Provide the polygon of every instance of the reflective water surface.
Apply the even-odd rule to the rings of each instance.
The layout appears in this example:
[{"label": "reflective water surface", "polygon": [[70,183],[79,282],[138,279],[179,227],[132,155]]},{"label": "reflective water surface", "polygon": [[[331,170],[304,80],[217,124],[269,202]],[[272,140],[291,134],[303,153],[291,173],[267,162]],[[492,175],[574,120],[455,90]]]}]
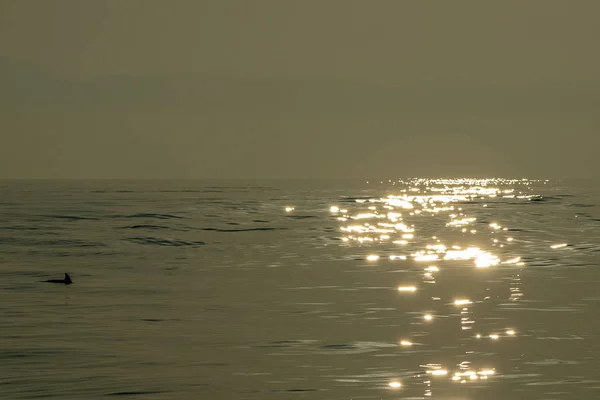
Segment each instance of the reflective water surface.
[{"label": "reflective water surface", "polygon": [[[594,182],[481,179],[411,179],[391,181],[114,181],[0,181],[0,311],[3,319],[0,334],[0,392],[9,399],[45,398],[70,399],[118,398],[179,399],[579,399],[600,397],[600,323],[597,318],[600,295],[600,235],[599,190]],[[61,277],[67,271],[75,283],[69,286],[39,282]]]}]

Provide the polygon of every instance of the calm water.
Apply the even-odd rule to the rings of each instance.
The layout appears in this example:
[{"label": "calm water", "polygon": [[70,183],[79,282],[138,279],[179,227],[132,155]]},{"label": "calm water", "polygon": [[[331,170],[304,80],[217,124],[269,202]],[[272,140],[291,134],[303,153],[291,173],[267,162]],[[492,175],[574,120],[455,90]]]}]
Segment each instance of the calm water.
[{"label": "calm water", "polygon": [[[0,397],[8,399],[52,398],[61,399],[131,398],[142,399],[529,399],[600,399],[600,268],[600,193],[595,182],[414,180],[393,182],[327,181],[199,181],[164,182],[0,181]],[[68,271],[75,283],[69,286],[38,282],[61,277]]]}]

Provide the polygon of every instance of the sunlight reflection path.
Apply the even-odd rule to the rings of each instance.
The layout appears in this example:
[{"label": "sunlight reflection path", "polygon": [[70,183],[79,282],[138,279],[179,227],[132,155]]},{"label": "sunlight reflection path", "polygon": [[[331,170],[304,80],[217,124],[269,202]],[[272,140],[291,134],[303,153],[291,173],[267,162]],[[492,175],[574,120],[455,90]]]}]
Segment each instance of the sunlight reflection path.
[{"label": "sunlight reflection path", "polygon": [[[489,204],[499,201],[539,201],[541,196],[527,193],[530,185],[539,181],[491,179],[416,179],[408,181],[390,181],[396,192],[382,197],[346,199],[347,206],[331,205],[329,212],[339,221],[343,244],[351,246],[356,245],[369,252],[364,258],[372,265],[378,265],[387,260],[400,263],[420,277],[403,274],[404,279],[397,283],[397,292],[404,298],[408,296],[423,300],[421,304],[426,304],[426,298],[444,306],[435,313],[445,318],[458,317],[461,340],[487,340],[495,342],[518,336],[514,327],[509,327],[491,332],[476,331],[478,308],[499,298],[514,302],[522,299],[521,272],[525,264],[520,257],[504,247],[514,243],[514,238],[508,235],[509,229],[499,221],[480,220],[467,211],[476,208],[486,208],[486,215],[493,214]],[[441,275],[454,272],[458,268],[472,268],[473,274],[494,268],[510,269],[510,284],[506,293],[493,298],[489,295],[482,297],[480,293],[457,293],[450,298],[442,293],[431,296]],[[441,379],[451,382],[464,384],[487,380],[496,374],[496,370],[480,355],[477,366],[473,361],[462,361],[454,366],[431,363],[418,365],[425,372],[414,377],[422,379],[419,384],[424,385],[424,396],[431,397],[434,389],[433,381]],[[434,314],[429,310],[416,309],[411,311],[421,315],[421,321],[435,326]],[[408,332],[402,332],[403,338],[397,343],[400,349],[410,349],[414,344]],[[394,379],[389,381],[388,387],[395,390],[407,388],[408,383]],[[459,346],[455,357],[467,357],[475,355],[474,351],[461,351],[465,346]],[[431,289],[424,293],[417,280]],[[423,336],[422,346],[431,346]],[[553,249],[567,246],[559,243]],[[425,266],[415,269],[422,262]],[[508,186],[518,186],[520,190]]]}]

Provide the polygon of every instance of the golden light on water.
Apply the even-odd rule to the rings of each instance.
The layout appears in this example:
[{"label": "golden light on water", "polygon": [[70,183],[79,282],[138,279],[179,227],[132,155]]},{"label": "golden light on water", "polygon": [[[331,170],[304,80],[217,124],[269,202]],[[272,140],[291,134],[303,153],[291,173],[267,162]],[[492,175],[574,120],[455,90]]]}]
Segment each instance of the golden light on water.
[{"label": "golden light on water", "polygon": [[468,370],[460,372],[455,372],[451,379],[454,381],[460,381],[461,383],[465,383],[468,381],[474,381],[480,379],[486,380],[490,376],[495,374],[495,370],[491,369],[482,369],[478,371]]},{"label": "golden light on water", "polygon": [[475,263],[476,267],[481,268],[486,268],[492,266],[494,266],[500,263],[500,261],[498,257],[493,255],[490,253],[482,253],[475,259]]},{"label": "golden light on water", "polygon": [[414,207],[412,203],[405,198],[401,198],[392,196],[389,196],[388,199],[387,204],[394,207],[399,207],[405,209],[413,209]]},{"label": "golden light on water", "polygon": [[569,245],[565,243],[560,243],[562,244],[557,244],[550,246],[552,249],[557,249],[561,248],[566,247]]},{"label": "golden light on water", "polygon": [[425,262],[430,261],[435,261],[439,258],[437,254],[424,254],[424,252],[417,252],[412,255],[415,261],[421,261]]},{"label": "golden light on water", "polygon": [[466,299],[458,299],[454,301],[454,304],[458,306],[472,304],[472,302],[470,300]]},{"label": "golden light on water", "polygon": [[[359,246],[367,261],[377,266],[377,271],[399,277],[401,284],[395,288],[403,294],[397,297],[408,309],[397,308],[416,317],[408,324],[398,324],[402,338],[395,345],[409,355],[418,354],[411,348],[417,345],[410,339],[419,337],[419,349],[430,351],[430,330],[454,328],[461,339],[486,346],[493,341],[496,348],[516,339],[516,329],[493,326],[492,331],[486,317],[480,321],[482,312],[504,300],[518,301],[523,297],[520,273],[525,264],[519,254],[514,254],[526,240],[517,240],[507,234],[520,231],[507,226],[515,218],[505,219],[507,214],[496,214],[501,208],[497,205],[503,201],[514,204],[520,201],[538,200],[530,193],[509,188],[505,185],[519,185],[527,190],[532,181],[524,180],[465,179],[388,181],[393,194],[368,197],[363,192],[344,209],[337,205],[329,205],[329,211],[343,233],[344,246]],[[435,381],[457,381],[467,385],[485,380],[495,374],[494,368],[478,369],[466,360],[456,366],[427,363],[425,373],[420,375],[424,397],[434,397]],[[389,388],[409,387],[409,382],[394,379],[386,383]],[[501,285],[507,293],[497,293],[493,288]],[[551,249],[566,247],[564,243],[552,244]],[[461,357],[475,351],[460,351]],[[459,314],[451,310],[458,306]],[[471,276],[474,280],[465,285]],[[472,333],[476,326],[478,333]]]},{"label": "golden light on water", "polygon": [[[398,223],[400,224],[396,224],[392,227],[398,231],[403,232],[414,232],[414,228],[412,228],[402,223]],[[413,237],[412,235],[411,238]]]},{"label": "golden light on water", "polygon": [[291,212],[295,210],[295,207],[290,206],[286,206],[288,207],[285,207],[285,211],[287,212]]},{"label": "golden light on water", "polygon": [[[472,217],[468,218],[456,219],[454,219],[450,222],[445,225],[449,226],[463,226],[468,225],[476,221],[476,218]],[[452,217],[454,214],[450,216]]]},{"label": "golden light on water", "polygon": [[446,252],[446,246],[442,244],[435,244],[431,245],[427,245],[426,248],[427,250],[431,250],[437,253],[442,253]]},{"label": "golden light on water", "polygon": [[351,218],[355,219],[364,219],[381,218],[385,218],[382,215],[374,213],[362,213],[357,215]]},{"label": "golden light on water", "polygon": [[400,213],[388,212],[387,214],[387,218],[392,222],[397,222],[402,216],[402,214]]},{"label": "golden light on water", "polygon": [[500,259],[498,257],[487,251],[484,251],[479,248],[475,247],[471,247],[463,250],[448,250],[443,258],[446,260],[474,260],[474,263],[477,268],[486,268],[492,266],[498,265],[500,263]]},{"label": "golden light on water", "polygon": [[400,286],[399,288],[398,286],[398,291],[403,292],[414,292],[418,289],[414,286]]},{"label": "golden light on water", "polygon": [[427,371],[427,373],[435,376],[444,376],[448,374],[448,371],[444,369],[433,369],[435,370],[431,370]]},{"label": "golden light on water", "polygon": [[496,374],[494,369],[484,369],[477,372],[480,375],[488,376]]}]

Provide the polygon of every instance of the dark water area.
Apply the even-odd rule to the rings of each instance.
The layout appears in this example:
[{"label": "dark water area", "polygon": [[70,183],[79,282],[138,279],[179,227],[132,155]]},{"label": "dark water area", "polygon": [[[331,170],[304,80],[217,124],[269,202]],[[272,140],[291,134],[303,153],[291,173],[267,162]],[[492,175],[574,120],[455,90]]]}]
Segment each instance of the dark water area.
[{"label": "dark water area", "polygon": [[[515,180],[410,180],[388,181],[0,181],[0,398],[13,399],[401,399],[493,400],[498,399],[600,399],[600,266],[600,191],[596,182]],[[48,279],[61,279],[67,271],[73,280],[73,285],[42,283]]]}]

